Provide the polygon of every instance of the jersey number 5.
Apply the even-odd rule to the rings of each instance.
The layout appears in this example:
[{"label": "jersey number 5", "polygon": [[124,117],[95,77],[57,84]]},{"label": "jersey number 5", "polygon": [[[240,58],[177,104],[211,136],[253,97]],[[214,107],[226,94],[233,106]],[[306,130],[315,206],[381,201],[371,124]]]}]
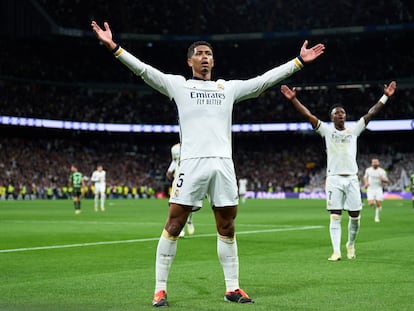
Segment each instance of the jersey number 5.
[{"label": "jersey number 5", "polygon": [[183,184],[183,179],[184,173],[180,173],[177,179],[176,187],[177,186],[179,189]]}]

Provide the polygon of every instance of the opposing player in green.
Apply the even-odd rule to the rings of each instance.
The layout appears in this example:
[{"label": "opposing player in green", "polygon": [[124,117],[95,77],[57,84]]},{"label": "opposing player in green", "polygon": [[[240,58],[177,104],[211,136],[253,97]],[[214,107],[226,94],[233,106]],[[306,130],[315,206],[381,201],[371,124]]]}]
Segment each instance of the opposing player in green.
[{"label": "opposing player in green", "polygon": [[83,175],[78,169],[77,165],[73,164],[72,163],[71,170],[71,171],[69,179],[69,183],[73,190],[72,191],[72,196],[74,205],[75,213],[76,214],[80,214],[81,212],[81,203],[82,187],[85,186],[85,182],[83,176]]}]

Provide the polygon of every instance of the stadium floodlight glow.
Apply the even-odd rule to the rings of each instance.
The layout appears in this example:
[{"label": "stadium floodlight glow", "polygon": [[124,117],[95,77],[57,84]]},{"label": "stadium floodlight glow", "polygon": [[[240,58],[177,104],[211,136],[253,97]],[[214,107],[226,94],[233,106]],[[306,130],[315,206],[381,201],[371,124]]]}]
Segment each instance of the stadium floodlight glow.
[{"label": "stadium floodlight glow", "polygon": [[76,130],[77,130],[81,129],[81,125],[80,122],[73,122],[73,124],[72,128]]},{"label": "stadium floodlight glow", "polygon": [[[122,132],[145,133],[179,133],[179,125],[124,124],[106,123],[96,123],[72,121],[54,120],[29,118],[6,116],[0,116],[0,124],[4,125],[30,127],[48,128],[53,129],[74,130],[108,132]],[[307,122],[293,122],[289,123],[266,123],[244,124],[232,124],[232,132],[275,132],[298,131],[313,131],[311,124]],[[414,131],[414,120],[406,119],[404,120],[377,120],[371,121],[366,128],[371,131]],[[353,126],[357,121],[347,121],[347,126]]]},{"label": "stadium floodlight glow", "polygon": [[304,90],[308,91],[313,90],[327,90],[328,88],[328,86],[320,85],[316,85],[312,86],[298,86],[294,88],[299,91]]},{"label": "stadium floodlight glow", "polygon": [[372,131],[410,131],[414,130],[414,120],[379,120],[377,121],[371,121],[366,128]]},{"label": "stadium floodlight glow", "polygon": [[[63,129],[64,127],[64,121],[56,120],[49,120],[43,119],[41,123],[43,128],[44,127],[48,128]],[[68,128],[66,129],[71,129],[68,125]]]},{"label": "stadium floodlight glow", "polygon": [[369,88],[373,85],[369,84],[351,84],[347,85],[337,85],[336,88],[339,89],[360,89]]},{"label": "stadium floodlight glow", "polygon": [[130,125],[126,124],[99,124],[98,126],[98,130],[102,131],[117,132],[129,132],[131,128]]}]

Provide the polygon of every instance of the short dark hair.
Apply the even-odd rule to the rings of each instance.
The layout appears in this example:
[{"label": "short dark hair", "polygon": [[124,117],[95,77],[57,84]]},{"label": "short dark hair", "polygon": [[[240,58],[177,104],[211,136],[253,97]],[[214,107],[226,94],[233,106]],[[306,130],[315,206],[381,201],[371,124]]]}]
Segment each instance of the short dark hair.
[{"label": "short dark hair", "polygon": [[332,113],[335,108],[341,108],[345,110],[345,107],[341,104],[338,103],[334,104],[330,107],[329,112],[329,118],[331,118]]},{"label": "short dark hair", "polygon": [[212,52],[213,50],[212,46],[209,42],[205,41],[197,41],[193,43],[189,46],[189,47],[187,51],[187,57],[188,59],[192,57],[194,53],[194,50],[197,46],[204,45],[208,46],[211,50]]}]

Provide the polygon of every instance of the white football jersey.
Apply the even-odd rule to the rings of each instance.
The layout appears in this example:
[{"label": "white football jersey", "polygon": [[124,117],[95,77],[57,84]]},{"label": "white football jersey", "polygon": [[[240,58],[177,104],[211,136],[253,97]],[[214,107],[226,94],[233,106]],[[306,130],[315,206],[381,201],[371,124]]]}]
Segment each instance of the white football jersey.
[{"label": "white football jersey", "polygon": [[364,178],[368,178],[369,188],[374,189],[381,189],[383,188],[383,184],[380,178],[386,179],[387,178],[387,174],[385,170],[383,168],[379,167],[376,169],[372,168],[374,167],[370,167],[365,170],[365,173]]},{"label": "white football jersey", "polygon": [[207,81],[195,79],[186,79],[180,75],[166,74],[141,61],[131,54],[121,48],[116,55],[118,59],[137,75],[141,77],[151,87],[170,98],[177,106],[179,120],[181,148],[180,161],[191,158],[212,157],[232,158],[232,118],[233,104],[251,98],[257,97],[267,89],[301,69],[303,65],[300,60],[296,58],[266,72],[262,75],[248,80],[228,80]]},{"label": "white football jersey", "polygon": [[171,148],[171,155],[173,160],[175,161],[179,161],[180,157],[180,143],[178,143],[174,145]]},{"label": "white football jersey", "polygon": [[241,195],[246,193],[247,191],[247,184],[248,182],[246,178],[240,178],[239,181],[239,194],[241,194]]},{"label": "white football jersey", "polygon": [[178,176],[178,167],[180,159],[180,143],[177,143],[171,147],[171,154],[172,160],[167,170],[167,172],[173,173],[174,179]]},{"label": "white football jersey", "polygon": [[92,175],[91,180],[93,182],[105,183],[106,179],[106,174],[105,170],[100,171],[96,170],[97,171],[94,171]]},{"label": "white football jersey", "polygon": [[357,140],[362,131],[365,129],[365,121],[363,116],[355,125],[342,131],[338,130],[333,126],[331,126],[326,123],[319,120],[319,123],[315,130],[318,133],[324,138],[326,147],[327,157],[327,176],[334,175],[353,175],[358,173],[358,168],[356,159],[357,153]]}]

